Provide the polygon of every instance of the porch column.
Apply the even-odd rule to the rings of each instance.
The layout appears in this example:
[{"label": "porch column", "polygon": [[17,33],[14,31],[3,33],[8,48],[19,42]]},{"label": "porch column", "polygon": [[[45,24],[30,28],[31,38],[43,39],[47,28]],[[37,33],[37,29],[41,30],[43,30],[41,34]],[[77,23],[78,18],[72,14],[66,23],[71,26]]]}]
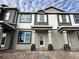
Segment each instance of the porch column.
[{"label": "porch column", "polygon": [[35,30],[32,30],[32,40],[31,51],[35,51],[36,50],[35,41]]},{"label": "porch column", "polygon": [[49,45],[48,46],[48,50],[51,51],[53,50],[52,41],[52,31],[50,30],[48,30],[48,38],[49,42],[48,40]]},{"label": "porch column", "polygon": [[1,25],[0,28],[0,48],[1,46],[2,37],[3,33],[3,29]]},{"label": "porch column", "polygon": [[70,48],[67,37],[67,31],[63,31],[63,35],[64,43],[64,50],[66,51],[70,50]]}]

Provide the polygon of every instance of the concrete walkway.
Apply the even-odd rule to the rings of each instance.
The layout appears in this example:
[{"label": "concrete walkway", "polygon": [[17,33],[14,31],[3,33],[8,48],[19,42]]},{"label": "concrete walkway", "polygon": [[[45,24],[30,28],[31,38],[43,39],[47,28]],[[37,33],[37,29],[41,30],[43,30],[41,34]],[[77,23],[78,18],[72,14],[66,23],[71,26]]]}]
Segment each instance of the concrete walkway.
[{"label": "concrete walkway", "polygon": [[0,52],[0,59],[79,59],[79,52],[73,52],[59,51],[27,51],[23,50],[25,51],[6,51]]}]

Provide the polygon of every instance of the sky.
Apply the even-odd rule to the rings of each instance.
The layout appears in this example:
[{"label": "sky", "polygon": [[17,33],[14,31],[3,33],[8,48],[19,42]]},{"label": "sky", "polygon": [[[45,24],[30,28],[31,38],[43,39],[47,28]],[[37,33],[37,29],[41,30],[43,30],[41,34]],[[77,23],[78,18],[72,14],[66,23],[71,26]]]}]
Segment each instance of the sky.
[{"label": "sky", "polygon": [[0,0],[0,5],[3,4],[14,7],[17,7],[20,11],[25,12],[37,12],[39,10],[43,10],[48,7],[53,6],[60,9],[65,11],[68,12],[79,12],[79,0]]}]

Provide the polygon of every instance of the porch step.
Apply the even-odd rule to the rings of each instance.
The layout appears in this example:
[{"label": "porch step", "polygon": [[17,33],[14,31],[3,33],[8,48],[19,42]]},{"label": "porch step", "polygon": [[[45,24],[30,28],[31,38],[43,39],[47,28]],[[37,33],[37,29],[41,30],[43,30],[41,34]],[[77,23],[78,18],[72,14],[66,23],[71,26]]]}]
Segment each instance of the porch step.
[{"label": "porch step", "polygon": [[48,51],[48,49],[46,48],[37,48],[36,51]]},{"label": "porch step", "polygon": [[0,46],[0,51],[8,50],[8,48],[7,48],[3,45]]},{"label": "porch step", "polygon": [[37,58],[40,59],[49,59],[49,57],[46,51],[44,52],[40,51],[39,53],[38,51]]}]

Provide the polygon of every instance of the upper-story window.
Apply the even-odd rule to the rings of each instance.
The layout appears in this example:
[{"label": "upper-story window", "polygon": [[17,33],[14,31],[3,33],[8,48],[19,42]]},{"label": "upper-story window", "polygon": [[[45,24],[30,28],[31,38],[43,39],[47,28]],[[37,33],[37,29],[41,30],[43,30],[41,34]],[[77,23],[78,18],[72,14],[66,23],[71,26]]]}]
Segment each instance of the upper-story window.
[{"label": "upper-story window", "polygon": [[27,32],[21,31],[19,33],[19,38],[18,43],[31,43],[31,32],[29,32],[25,31]]},{"label": "upper-story window", "polygon": [[5,20],[9,20],[10,16],[10,12],[8,10],[5,15]]},{"label": "upper-story window", "polygon": [[32,17],[32,15],[30,14],[22,14],[20,18],[20,22],[23,23],[31,23]]},{"label": "upper-story window", "polygon": [[47,22],[47,20],[46,15],[39,14],[38,16],[37,14],[37,22]]},{"label": "upper-story window", "polygon": [[62,15],[62,19],[63,23],[66,23],[66,15]]},{"label": "upper-story window", "polygon": [[69,23],[70,21],[69,20],[69,16],[67,15],[59,15],[59,22],[62,23]]},{"label": "upper-story window", "polygon": [[75,23],[79,23],[79,15],[74,15],[74,19]]}]

